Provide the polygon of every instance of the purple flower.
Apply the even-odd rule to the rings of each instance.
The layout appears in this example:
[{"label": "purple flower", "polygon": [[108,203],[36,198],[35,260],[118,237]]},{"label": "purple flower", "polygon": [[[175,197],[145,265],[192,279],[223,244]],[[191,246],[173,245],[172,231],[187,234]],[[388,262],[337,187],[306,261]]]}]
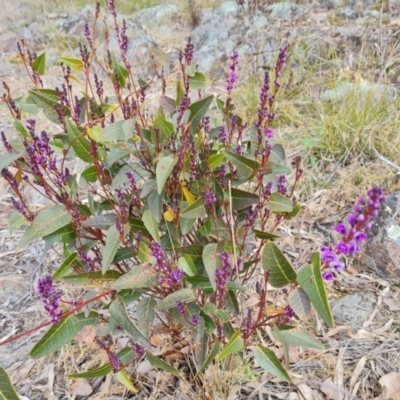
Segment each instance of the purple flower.
[{"label": "purple flower", "polygon": [[343,224],[340,223],[335,226],[335,231],[342,235],[347,235],[348,231],[347,227]]},{"label": "purple flower", "polygon": [[328,281],[334,279],[334,274],[332,272],[328,271],[322,274],[323,278],[323,279]]},{"label": "purple flower", "polygon": [[217,199],[215,193],[210,189],[206,189],[206,190],[202,192],[203,197],[205,202],[206,207],[211,207],[213,204],[217,202]]},{"label": "purple flower", "polygon": [[227,251],[223,251],[220,256],[222,260],[221,267],[221,268],[216,270],[215,275],[215,280],[217,289],[216,294],[217,294],[217,298],[222,298],[225,294],[226,290],[225,286],[227,279],[229,275],[229,269],[231,265],[230,262],[230,256],[228,252]]},{"label": "purple flower", "polygon": [[58,323],[62,314],[62,310],[58,309],[61,303],[61,295],[60,291],[55,289],[53,285],[53,276],[48,276],[39,280],[37,288],[37,292],[41,297],[44,308],[50,316],[53,323]]},{"label": "purple flower", "polygon": [[109,351],[108,355],[110,363],[114,371],[114,372],[119,371],[122,367],[123,366],[121,362],[117,356],[116,355],[116,354],[110,351]]},{"label": "purple flower", "polygon": [[182,301],[178,300],[177,299],[175,307],[178,312],[180,315],[180,316],[184,318],[186,313],[186,303]]},{"label": "purple flower", "polygon": [[192,325],[197,326],[199,324],[200,320],[200,318],[198,314],[193,314],[191,320]]},{"label": "purple flower", "polygon": [[364,232],[356,232],[354,236],[354,239],[359,242],[365,241],[368,237],[368,235]]},{"label": "purple flower", "polygon": [[144,350],[143,346],[139,345],[141,344],[135,343],[134,342],[133,349],[137,357],[139,358],[143,356],[145,351]]},{"label": "purple flower", "polygon": [[337,261],[333,261],[329,263],[329,266],[336,271],[340,271],[344,269],[345,265],[343,262]]},{"label": "purple flower", "polygon": [[344,254],[348,254],[350,250],[349,245],[343,242],[340,242],[335,245],[335,249],[339,252],[338,253]]},{"label": "purple flower", "polygon": [[336,261],[337,259],[337,255],[334,253],[333,253],[331,248],[329,248],[321,247],[320,250],[323,262],[329,262]]}]

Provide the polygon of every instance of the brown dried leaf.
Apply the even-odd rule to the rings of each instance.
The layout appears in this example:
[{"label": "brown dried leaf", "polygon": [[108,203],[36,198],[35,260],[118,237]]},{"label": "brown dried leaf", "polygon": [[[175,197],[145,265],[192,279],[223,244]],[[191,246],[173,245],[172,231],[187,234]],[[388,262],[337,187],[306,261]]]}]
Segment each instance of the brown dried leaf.
[{"label": "brown dried leaf", "polygon": [[396,372],[391,372],[391,373],[384,375],[379,381],[382,387],[382,393],[377,400],[400,400],[400,373]]},{"label": "brown dried leaf", "polygon": [[80,331],[76,337],[76,341],[77,340],[79,344],[85,343],[89,344],[89,345],[93,343],[96,336],[96,330],[95,326],[91,325],[87,325],[89,326],[86,326]]},{"label": "brown dried leaf", "polygon": [[87,396],[91,394],[93,390],[91,386],[86,379],[79,379],[70,386],[70,391],[73,396]]}]

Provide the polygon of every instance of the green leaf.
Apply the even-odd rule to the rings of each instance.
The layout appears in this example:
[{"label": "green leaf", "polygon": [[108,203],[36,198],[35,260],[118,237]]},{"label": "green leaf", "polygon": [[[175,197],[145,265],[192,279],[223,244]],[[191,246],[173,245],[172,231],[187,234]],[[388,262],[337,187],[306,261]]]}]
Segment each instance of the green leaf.
[{"label": "green leaf", "polygon": [[156,177],[158,194],[161,194],[164,188],[165,183],[167,180],[177,162],[178,161],[176,157],[174,158],[170,157],[166,156],[168,157],[164,157],[157,163],[156,170]]},{"label": "green leaf", "polygon": [[188,109],[190,110],[190,115],[188,121],[190,124],[191,122],[190,131],[191,129],[191,134],[195,134],[198,126],[201,120],[205,115],[213,99],[213,96],[210,96],[191,104]]},{"label": "green leaf", "polygon": [[268,372],[282,380],[289,383],[291,382],[290,378],[287,372],[281,364],[273,351],[261,345],[259,345],[253,349],[254,354],[259,365]]},{"label": "green leaf", "polygon": [[7,153],[0,156],[0,172],[5,168],[9,166],[9,165],[20,157],[21,157],[22,154],[20,153],[16,154],[12,153]]},{"label": "green leaf", "polygon": [[159,301],[155,308],[155,309],[159,310],[163,310],[172,308],[176,306],[176,302],[179,301],[186,302],[184,303],[189,303],[195,300],[195,296],[192,289],[182,289],[172,293],[164,298],[163,300]]},{"label": "green leaf", "polygon": [[135,130],[136,118],[130,118],[132,119],[125,120],[122,125],[122,129],[124,133],[125,141],[126,142],[129,140],[131,140],[135,134]]},{"label": "green leaf", "polygon": [[178,264],[179,268],[189,276],[195,276],[197,272],[196,268],[192,259],[189,255],[186,254],[178,259]]},{"label": "green leaf", "polygon": [[310,315],[311,311],[311,305],[310,300],[305,292],[300,286],[293,291],[289,294],[288,298],[288,302],[291,307],[298,317],[304,318]]},{"label": "green leaf", "polygon": [[142,265],[140,265],[135,267],[127,273],[123,275],[112,284],[111,289],[119,291],[125,289],[132,289],[149,288],[154,286],[157,281],[157,274],[152,271],[152,268]]},{"label": "green leaf", "polygon": [[286,220],[290,220],[296,217],[299,212],[300,212],[302,208],[300,204],[299,203],[295,203],[293,207],[292,213],[291,211],[286,217]]},{"label": "green leaf", "polygon": [[123,125],[125,121],[126,120],[121,120],[109,125],[104,129],[102,141],[104,142],[109,141],[125,141],[125,135],[123,129]]},{"label": "green leaf", "polygon": [[50,328],[33,348],[30,353],[30,358],[37,359],[43,357],[56,351],[66,344],[71,340],[78,334],[82,327],[81,323],[77,317],[72,315],[65,318],[61,319],[61,321],[51,326]]},{"label": "green leaf", "polygon": [[120,235],[115,225],[113,225],[108,229],[107,234],[106,243],[104,248],[102,252],[102,269],[103,275],[107,270],[109,266],[110,266],[121,243]]},{"label": "green leaf", "polygon": [[155,190],[154,189],[149,195],[147,200],[149,209],[150,209],[156,221],[159,223],[161,222],[161,217],[163,209],[163,205],[164,191],[160,194]]},{"label": "green leaf", "polygon": [[223,154],[214,154],[209,157],[207,161],[208,164],[210,169],[213,170],[219,167],[222,163],[224,159],[225,158]]},{"label": "green leaf", "polygon": [[66,65],[77,71],[82,71],[83,67],[83,61],[80,59],[71,58],[65,57],[60,57],[60,60]]},{"label": "green leaf", "polygon": [[68,211],[64,206],[60,205],[54,205],[45,209],[40,212],[32,223],[28,228],[22,237],[16,249],[19,250],[34,240],[52,233],[63,227],[71,222],[72,218]]},{"label": "green leaf", "polygon": [[198,370],[196,375],[198,375],[207,368],[207,367],[215,358],[218,353],[220,348],[220,344],[217,340],[214,344],[214,345],[207,358]]},{"label": "green leaf", "polygon": [[253,231],[256,237],[260,239],[266,240],[273,239],[277,239],[281,237],[278,235],[267,232],[263,232],[259,230],[255,229]]},{"label": "green leaf", "polygon": [[211,284],[215,292],[216,290],[216,286],[215,275],[216,269],[220,267],[221,263],[221,259],[219,253],[217,253],[217,244],[213,243],[208,243],[204,248],[202,253],[202,257],[205,268]]},{"label": "green leaf", "polygon": [[114,52],[111,51],[112,68],[114,69],[114,74],[113,78],[115,79],[116,75],[118,72],[118,76],[121,87],[124,88],[126,83],[126,79],[128,76],[128,72],[122,65],[118,64],[117,60],[115,56]]},{"label": "green leaf", "polygon": [[127,260],[132,258],[133,256],[134,258],[134,254],[131,249],[127,248],[119,248],[116,253],[112,262],[112,264],[113,264]]},{"label": "green leaf", "polygon": [[249,178],[255,174],[260,167],[260,164],[256,161],[245,157],[241,155],[231,151],[226,150],[228,151],[224,151],[224,154],[227,160],[228,160],[237,167],[239,174],[245,178]]},{"label": "green leaf", "polygon": [[91,227],[104,230],[108,230],[111,226],[115,225],[117,221],[117,217],[116,214],[111,213],[107,213],[109,214],[98,215],[82,222],[82,226],[85,227]]},{"label": "green leaf", "polygon": [[180,215],[185,218],[188,219],[204,218],[206,215],[206,210],[204,206],[204,199],[203,197],[199,197],[196,201],[187,207],[182,211]]},{"label": "green leaf", "polygon": [[83,131],[79,129],[68,119],[66,119],[66,126],[68,135],[71,145],[77,156],[87,163],[93,163],[93,158],[91,154],[91,148],[89,140],[83,135]]},{"label": "green leaf", "polygon": [[117,373],[117,381],[127,388],[130,391],[134,393],[137,393],[138,391],[134,385],[133,384],[130,378],[127,373],[123,370]]},{"label": "green leaf", "polygon": [[185,234],[189,233],[196,221],[196,218],[186,218],[181,216],[179,219],[180,228],[182,235],[187,235]]},{"label": "green leaf", "polygon": [[285,360],[285,366],[287,370],[289,367],[289,357],[288,344],[283,336],[281,331],[280,331],[278,327],[274,322],[273,329],[273,335],[277,341],[278,340],[281,344],[284,352]]},{"label": "green leaf", "polygon": [[239,351],[243,349],[244,348],[244,344],[243,340],[241,336],[241,332],[242,331],[238,330],[233,335],[228,342],[224,347],[218,356],[216,360],[221,361],[230,355]]},{"label": "green leaf", "polygon": [[28,139],[30,135],[29,135],[28,131],[25,127],[21,122],[20,120],[16,119],[13,125],[16,131],[20,133],[24,139]]},{"label": "green leaf", "polygon": [[327,325],[332,328],[334,324],[330,308],[328,302],[324,284],[321,273],[320,266],[320,252],[313,253],[312,264],[302,267],[298,272],[297,281],[310,299],[315,309]]},{"label": "green leaf", "polygon": [[82,172],[81,177],[87,181],[92,183],[96,182],[98,178],[95,166],[94,167],[93,165],[88,167]]},{"label": "green leaf", "polygon": [[174,132],[175,131],[173,123],[168,121],[161,115],[157,115],[155,119],[154,124],[159,126],[165,135],[166,138],[169,138]]},{"label": "green leaf", "polygon": [[160,238],[159,234],[157,221],[155,219],[151,211],[152,210],[146,210],[142,216],[142,220],[146,229],[148,230],[152,237],[156,242],[160,242]]},{"label": "green leaf", "polygon": [[20,400],[19,396],[17,394],[9,376],[4,368],[0,366],[0,400]]},{"label": "green leaf", "polygon": [[40,75],[44,75],[45,71],[46,55],[46,53],[43,53],[37,57],[33,62],[32,65],[32,69]]},{"label": "green leaf", "polygon": [[279,193],[275,192],[270,195],[268,201],[266,205],[266,208],[272,212],[277,213],[281,213],[286,212],[290,213],[293,209],[293,204],[292,200],[283,195]]},{"label": "green leaf", "polygon": [[241,210],[251,206],[258,203],[259,200],[258,195],[241,190],[240,189],[232,188],[231,190],[232,204],[232,208],[235,210]]},{"label": "green leaf", "polygon": [[[89,378],[87,379],[105,376],[112,372],[112,367],[111,363],[106,363],[106,364],[93,370],[81,373],[71,374],[67,376],[70,378]],[[135,354],[130,347],[125,347],[116,355],[123,365],[129,363],[134,360]]]},{"label": "green leaf", "polygon": [[43,239],[48,242],[53,243],[60,243],[69,244],[73,242],[76,238],[76,234],[74,229],[72,225],[68,224],[49,235],[43,236]]},{"label": "green leaf", "polygon": [[109,311],[111,315],[117,323],[119,325],[129,334],[136,340],[140,341],[143,345],[149,346],[149,343],[147,339],[143,334],[136,326],[129,317],[125,308],[124,302],[121,296],[117,296],[115,300],[110,304]]},{"label": "green leaf", "polygon": [[95,141],[101,141],[101,140],[103,136],[103,132],[101,127],[97,125],[96,124],[93,128],[89,128],[87,129],[87,133],[90,138]]},{"label": "green leaf", "polygon": [[19,211],[14,211],[11,216],[9,220],[9,225],[8,223],[9,229],[9,233],[12,234],[13,234],[14,231],[24,225],[27,221],[27,220],[24,215],[18,212]]},{"label": "green leaf", "polygon": [[71,114],[68,108],[64,107],[59,104],[59,97],[55,90],[47,89],[29,89],[29,94],[32,99],[37,106],[42,109],[48,119],[52,122],[58,125],[60,122],[56,111],[55,106],[62,108],[68,117]]},{"label": "green leaf", "polygon": [[137,307],[138,326],[140,330],[146,334],[148,337],[153,324],[155,316],[155,301],[153,297],[149,296],[144,298],[138,302]]},{"label": "green leaf", "polygon": [[280,330],[280,334],[288,345],[293,346],[298,346],[308,348],[313,348],[322,350],[326,347],[307,331],[299,329],[289,329],[287,330]]},{"label": "green leaf", "polygon": [[61,279],[62,281],[72,285],[76,285],[81,286],[87,288],[106,289],[110,289],[112,283],[116,281],[121,275],[121,273],[117,271],[113,270],[107,270],[104,274],[100,271],[87,272],[75,275],[65,276]]},{"label": "green leaf", "polygon": [[239,313],[239,304],[236,296],[234,291],[232,290],[228,290],[227,292],[228,298],[227,296],[227,301],[226,305],[227,311],[235,313],[237,316]]},{"label": "green leaf", "polygon": [[73,270],[71,266],[71,265],[75,260],[77,257],[77,253],[75,252],[69,255],[60,266],[53,276],[54,278],[54,282],[58,282],[59,281],[64,277],[70,274]]},{"label": "green leaf", "polygon": [[278,164],[282,163],[284,162],[286,158],[284,148],[281,144],[274,144],[271,149],[270,160],[275,163]]},{"label": "green leaf", "polygon": [[191,78],[189,84],[189,88],[193,90],[197,90],[204,89],[211,84],[210,83],[206,78],[206,75],[200,72],[196,71],[192,77]]},{"label": "green leaf", "polygon": [[180,81],[178,79],[176,86],[176,96],[175,105],[178,106],[180,105],[184,94],[184,89]]},{"label": "green leaf", "polygon": [[152,354],[148,351],[146,351],[146,355],[147,359],[153,367],[164,370],[173,374],[177,376],[179,376],[180,372],[176,369],[171,366]]},{"label": "green leaf", "polygon": [[270,270],[269,282],[273,287],[280,288],[286,286],[287,284],[296,282],[296,273],[292,266],[277,246],[273,242],[269,242],[265,244],[262,254],[262,265],[264,270]]}]

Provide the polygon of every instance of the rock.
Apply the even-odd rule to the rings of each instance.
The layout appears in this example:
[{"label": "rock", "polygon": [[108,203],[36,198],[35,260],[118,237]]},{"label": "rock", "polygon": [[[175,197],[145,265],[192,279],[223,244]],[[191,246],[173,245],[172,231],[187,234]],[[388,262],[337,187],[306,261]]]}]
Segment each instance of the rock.
[{"label": "rock", "polygon": [[169,4],[161,4],[156,6],[144,9],[138,12],[135,17],[137,21],[145,26],[152,26],[161,24],[164,25],[170,21],[179,18],[181,14],[180,8],[175,5]]},{"label": "rock", "polygon": [[369,317],[374,310],[377,299],[372,293],[357,293],[352,295],[348,295],[339,300],[332,303],[331,308],[332,314],[337,325],[348,325],[352,327],[355,332],[361,328],[363,324]]},{"label": "rock", "polygon": [[321,96],[321,101],[341,101],[347,97],[345,96],[353,96],[357,97],[359,103],[359,107],[362,107],[365,103],[367,97],[372,97],[373,102],[378,102],[383,100],[392,101],[397,95],[396,89],[388,85],[347,82],[339,82],[336,87],[336,88],[325,91]]},{"label": "rock", "polygon": [[33,51],[37,50],[38,47],[42,47],[50,42],[47,37],[43,31],[43,25],[35,22],[24,28],[23,28],[19,36],[20,38],[24,39],[25,43],[26,43],[28,48],[29,48]]},{"label": "rock", "polygon": [[349,7],[345,7],[341,9],[337,12],[337,14],[338,16],[343,18],[346,19],[355,19],[357,16],[356,12],[351,8]]},{"label": "rock", "polygon": [[293,18],[296,18],[300,16],[304,13],[304,10],[300,7],[293,3],[287,2],[283,2],[279,3],[275,3],[267,7],[267,10],[271,11],[270,17],[273,18],[277,18],[281,19],[286,20]]},{"label": "rock", "polygon": [[369,237],[364,251],[359,257],[354,260],[354,265],[359,271],[366,272],[374,271],[380,278],[389,279],[395,284],[400,282],[400,226],[394,217],[400,209],[400,192],[396,192],[387,196],[386,208],[383,206],[378,218],[373,224],[372,228],[369,232]]},{"label": "rock", "polygon": [[81,11],[65,21],[62,21],[58,29],[70,35],[77,35],[81,40],[84,38],[83,33],[85,24],[89,22],[89,26],[92,26],[94,15],[94,11],[93,6],[87,5]]},{"label": "rock", "polygon": [[381,14],[379,11],[375,10],[367,10],[363,11],[363,17],[374,18],[379,18]]}]

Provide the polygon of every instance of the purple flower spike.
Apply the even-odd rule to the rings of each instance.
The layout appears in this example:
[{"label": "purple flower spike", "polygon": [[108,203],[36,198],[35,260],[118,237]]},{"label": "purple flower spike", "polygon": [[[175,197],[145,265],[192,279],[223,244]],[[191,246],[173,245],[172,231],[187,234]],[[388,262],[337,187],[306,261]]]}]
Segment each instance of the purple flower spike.
[{"label": "purple flower spike", "polygon": [[359,245],[357,244],[355,240],[352,240],[350,243],[349,254],[354,257],[360,249]]},{"label": "purple flower spike", "polygon": [[348,230],[346,226],[343,224],[337,224],[335,227],[335,231],[342,235],[346,235],[348,234]]},{"label": "purple flower spike", "polygon": [[60,321],[60,317],[63,311],[58,309],[61,303],[61,295],[60,291],[56,290],[53,285],[53,276],[48,276],[39,280],[37,288],[37,293],[41,296],[44,308],[50,316],[53,323],[57,323]]}]

